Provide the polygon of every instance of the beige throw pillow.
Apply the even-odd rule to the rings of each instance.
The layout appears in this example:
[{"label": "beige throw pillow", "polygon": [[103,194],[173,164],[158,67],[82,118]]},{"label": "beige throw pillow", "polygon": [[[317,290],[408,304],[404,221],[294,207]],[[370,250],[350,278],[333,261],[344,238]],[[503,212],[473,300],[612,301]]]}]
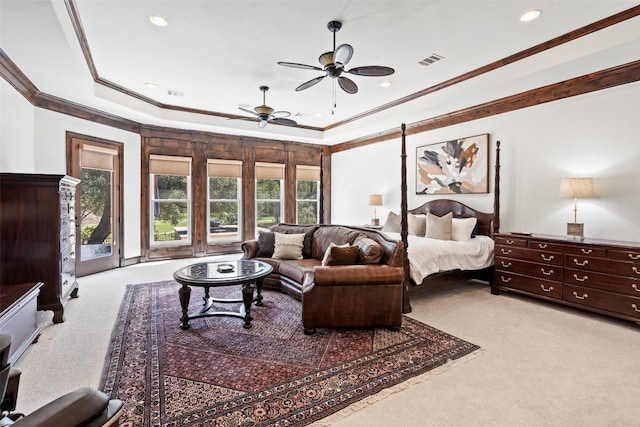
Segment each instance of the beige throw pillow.
[{"label": "beige throw pillow", "polygon": [[471,240],[471,236],[477,222],[477,218],[471,217],[473,218],[452,218],[452,240],[457,241],[467,241]]},{"label": "beige throw pillow", "polygon": [[274,252],[271,258],[280,259],[303,259],[302,251],[305,234],[286,234],[274,232],[275,239]]},{"label": "beige throw pillow", "polygon": [[394,233],[401,233],[401,216],[393,212],[389,212],[386,220],[384,225],[382,231]]},{"label": "beige throw pillow", "polygon": [[408,213],[407,219],[408,225],[408,234],[421,237],[424,237],[426,232],[426,215],[416,215]]},{"label": "beige throw pillow", "polygon": [[451,212],[441,217],[439,217],[430,213],[427,214],[426,223],[426,232],[425,237],[434,239],[445,240],[451,240],[452,232],[452,223],[453,215]]}]

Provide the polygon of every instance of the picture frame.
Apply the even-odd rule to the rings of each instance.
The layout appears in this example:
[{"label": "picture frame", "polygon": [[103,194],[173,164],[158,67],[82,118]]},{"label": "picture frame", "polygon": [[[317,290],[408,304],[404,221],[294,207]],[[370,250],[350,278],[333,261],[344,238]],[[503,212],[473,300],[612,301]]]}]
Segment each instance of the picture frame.
[{"label": "picture frame", "polygon": [[473,136],[420,146],[416,147],[416,194],[476,194],[489,192],[489,134],[481,134]]}]

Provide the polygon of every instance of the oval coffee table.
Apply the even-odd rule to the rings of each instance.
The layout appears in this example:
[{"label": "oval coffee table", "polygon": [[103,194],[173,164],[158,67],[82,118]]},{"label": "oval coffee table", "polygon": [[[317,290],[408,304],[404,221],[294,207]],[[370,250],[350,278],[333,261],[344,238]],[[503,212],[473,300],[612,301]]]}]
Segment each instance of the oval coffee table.
[{"label": "oval coffee table", "polygon": [[[265,262],[254,260],[236,260],[232,261],[206,262],[193,264],[182,268],[174,272],[173,276],[176,281],[182,285],[178,292],[182,310],[181,329],[190,329],[189,320],[199,318],[215,316],[229,316],[242,318],[245,322],[243,326],[246,330],[252,327],[251,305],[254,300],[254,289],[257,289],[256,306],[262,305],[262,297],[261,293],[262,279],[272,272],[272,267]],[[210,297],[208,290],[212,287],[242,285],[242,299],[222,299]],[[203,307],[197,312],[189,314],[188,310],[192,286],[203,287],[205,293],[203,299]],[[228,303],[244,302],[238,312],[228,311],[209,312],[213,302]]]}]

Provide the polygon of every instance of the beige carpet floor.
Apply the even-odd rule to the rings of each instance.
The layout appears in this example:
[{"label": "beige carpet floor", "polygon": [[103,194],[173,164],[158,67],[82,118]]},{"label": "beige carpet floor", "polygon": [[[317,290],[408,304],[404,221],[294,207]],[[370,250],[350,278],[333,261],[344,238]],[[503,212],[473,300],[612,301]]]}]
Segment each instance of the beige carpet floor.
[{"label": "beige carpet floor", "polygon": [[[479,352],[393,390],[387,390],[330,418],[316,424],[340,427],[405,426],[640,426],[640,328],[634,324],[509,294],[491,295],[486,284],[467,282],[416,296],[412,300],[413,311],[409,316],[483,347]],[[84,386],[98,387],[112,328],[127,284],[170,279],[176,269],[195,260],[185,259],[140,264],[80,278],[79,298],[70,300],[65,307],[66,322],[50,325],[51,313],[44,313],[41,320],[45,326],[38,342],[30,346],[16,365],[23,371],[20,389],[18,410],[27,413],[65,392]]]}]

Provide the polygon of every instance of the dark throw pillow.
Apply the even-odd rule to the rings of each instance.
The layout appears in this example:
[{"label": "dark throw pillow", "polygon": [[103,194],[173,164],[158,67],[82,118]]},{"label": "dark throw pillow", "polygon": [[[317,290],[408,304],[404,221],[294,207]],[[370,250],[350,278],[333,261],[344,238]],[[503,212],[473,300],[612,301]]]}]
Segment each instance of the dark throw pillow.
[{"label": "dark throw pillow", "polygon": [[273,232],[269,231],[259,231],[258,241],[259,245],[259,249],[256,256],[258,257],[271,258],[273,254],[274,250],[275,242],[275,236]]},{"label": "dark throw pillow", "polygon": [[376,264],[380,262],[382,258],[383,253],[383,249],[381,245],[374,240],[364,235],[359,235],[356,239],[352,245],[359,247],[358,263],[363,264]]}]

